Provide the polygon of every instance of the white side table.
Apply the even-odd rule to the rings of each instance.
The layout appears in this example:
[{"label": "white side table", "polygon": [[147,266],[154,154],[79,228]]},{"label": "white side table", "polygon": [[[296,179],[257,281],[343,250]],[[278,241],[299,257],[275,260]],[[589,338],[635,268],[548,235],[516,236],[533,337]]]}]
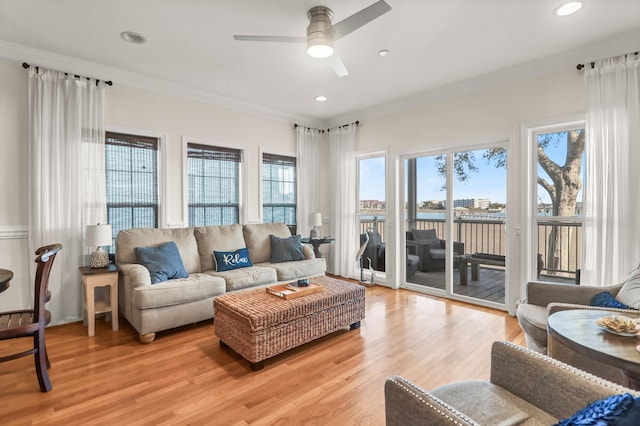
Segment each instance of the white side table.
[{"label": "white side table", "polygon": [[[85,266],[79,268],[82,276],[84,291],[84,312],[83,323],[88,325],[88,336],[95,336],[95,315],[105,313],[107,320],[111,320],[113,332],[118,330],[118,270],[115,265],[111,264],[104,268],[92,268]],[[95,298],[95,288],[110,286],[110,292],[104,291],[104,298],[97,300]]]}]

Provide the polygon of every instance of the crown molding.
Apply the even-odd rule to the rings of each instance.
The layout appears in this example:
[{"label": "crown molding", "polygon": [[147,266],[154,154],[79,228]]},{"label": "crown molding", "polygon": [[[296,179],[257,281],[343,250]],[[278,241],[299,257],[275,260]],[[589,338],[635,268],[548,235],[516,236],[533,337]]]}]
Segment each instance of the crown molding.
[{"label": "crown molding", "polygon": [[297,115],[274,110],[264,106],[240,101],[211,92],[151,76],[127,71],[122,69],[41,50],[0,40],[0,57],[20,62],[26,62],[34,66],[40,66],[102,80],[109,80],[116,84],[145,90],[186,99],[207,104],[241,113],[254,115],[259,117],[283,122],[304,124],[313,127],[320,127],[324,126],[324,121],[313,117]]}]

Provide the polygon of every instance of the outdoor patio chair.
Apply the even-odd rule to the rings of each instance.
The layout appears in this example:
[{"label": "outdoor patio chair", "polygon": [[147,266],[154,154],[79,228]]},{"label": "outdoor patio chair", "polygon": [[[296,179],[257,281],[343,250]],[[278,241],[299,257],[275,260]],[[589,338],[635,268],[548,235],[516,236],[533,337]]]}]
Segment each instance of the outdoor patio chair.
[{"label": "outdoor patio chair", "polygon": [[[445,240],[437,238],[437,234],[435,229],[423,230],[414,230],[406,232],[407,247],[413,252],[417,254],[419,258],[418,269],[423,272],[440,271],[444,270],[445,266],[446,244]],[[454,242],[454,252],[458,254],[464,254],[464,244],[459,242]]]},{"label": "outdoor patio chair", "polygon": [[[366,234],[360,234],[360,244],[362,245],[366,240],[368,235],[368,243],[362,256],[365,268],[371,267],[377,271],[385,271],[385,245],[382,241],[380,233],[377,231],[372,229],[366,231]],[[369,266],[369,259],[369,258],[371,263]]]}]

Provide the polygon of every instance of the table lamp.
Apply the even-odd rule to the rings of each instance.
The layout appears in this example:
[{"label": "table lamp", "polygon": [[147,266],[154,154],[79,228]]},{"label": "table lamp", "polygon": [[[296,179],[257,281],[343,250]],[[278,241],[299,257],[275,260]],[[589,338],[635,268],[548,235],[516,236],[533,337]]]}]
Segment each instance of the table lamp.
[{"label": "table lamp", "polygon": [[106,268],[109,264],[109,253],[102,250],[101,246],[110,246],[112,242],[112,229],[110,224],[98,224],[96,225],[88,225],[86,229],[86,236],[85,240],[88,247],[96,247],[95,251],[91,254],[90,265],[91,268]]},{"label": "table lamp", "polygon": [[310,239],[319,239],[320,235],[319,231],[317,227],[322,225],[322,218],[321,213],[317,212],[318,213],[310,213],[309,216],[308,221],[310,226],[313,226],[313,228],[310,232]]}]

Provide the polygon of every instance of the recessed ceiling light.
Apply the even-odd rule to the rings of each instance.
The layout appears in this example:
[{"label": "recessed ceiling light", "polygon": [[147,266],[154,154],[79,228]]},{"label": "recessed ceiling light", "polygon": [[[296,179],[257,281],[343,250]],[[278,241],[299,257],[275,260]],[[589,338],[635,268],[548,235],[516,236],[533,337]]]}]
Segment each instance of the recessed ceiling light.
[{"label": "recessed ceiling light", "polygon": [[121,38],[126,41],[133,44],[142,44],[146,42],[146,41],[145,37],[140,34],[130,31],[125,31],[120,33]]},{"label": "recessed ceiling light", "polygon": [[326,96],[320,95],[314,98],[316,101],[321,102],[327,101],[328,98]]},{"label": "recessed ceiling light", "polygon": [[389,53],[389,51],[385,49],[378,51],[379,56],[383,56],[383,57],[388,55]]},{"label": "recessed ceiling light", "polygon": [[583,7],[582,2],[578,1],[572,1],[564,4],[555,9],[555,14],[559,16],[567,16],[575,13]]}]

